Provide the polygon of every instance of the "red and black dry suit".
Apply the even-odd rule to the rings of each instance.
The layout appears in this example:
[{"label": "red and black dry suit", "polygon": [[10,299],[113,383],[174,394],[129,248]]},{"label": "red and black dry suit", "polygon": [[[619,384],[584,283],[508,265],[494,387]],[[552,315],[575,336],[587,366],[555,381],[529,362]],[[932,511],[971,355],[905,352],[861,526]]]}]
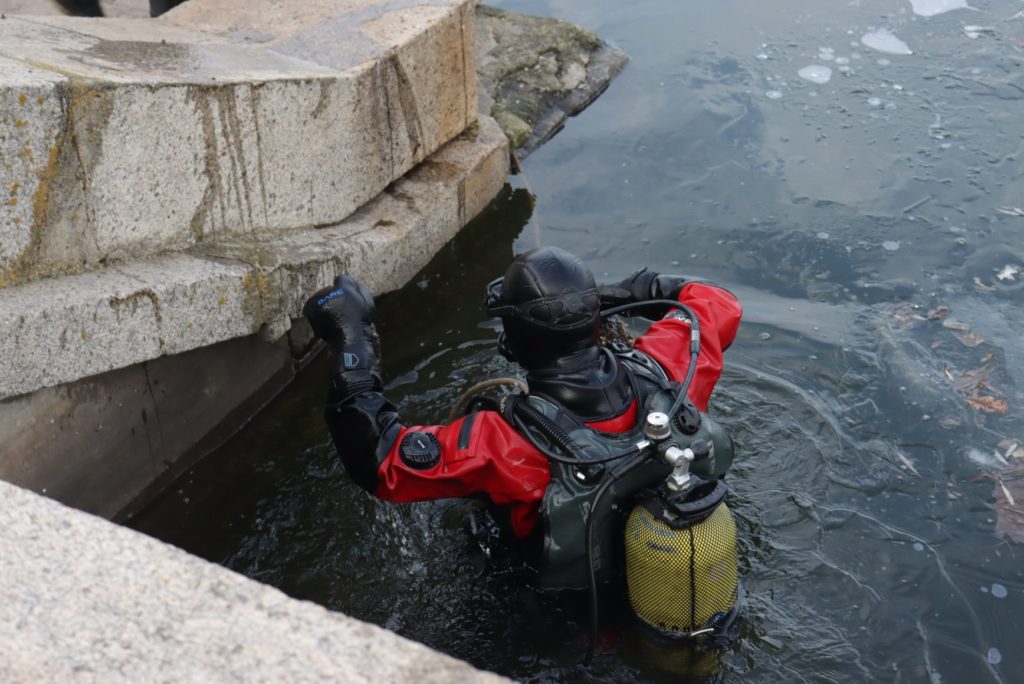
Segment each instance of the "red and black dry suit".
[{"label": "red and black dry suit", "polygon": [[[395,407],[381,394],[379,380],[329,406],[326,417],[340,455],[355,481],[382,500],[408,502],[483,494],[508,511],[512,530],[517,537],[525,538],[537,524],[539,507],[551,477],[548,459],[496,411],[480,410],[445,426],[405,426],[400,423]],[[698,316],[701,334],[698,366],[687,394],[699,411],[704,412],[723,367],[723,351],[734,341],[743,311],[736,298],[726,290],[711,285],[691,282],[683,285],[676,298]],[[682,382],[688,370],[690,330],[688,321],[670,312],[635,341],[635,347],[656,361],[673,381]],[[630,430],[637,420],[637,399],[625,400],[614,415],[587,421],[586,425],[602,432],[619,433]],[[427,468],[402,458],[401,445],[405,439],[437,441],[441,456]],[[627,372],[611,354],[601,356],[604,375]],[[531,392],[545,396],[544,379],[529,372],[527,378]]]}]

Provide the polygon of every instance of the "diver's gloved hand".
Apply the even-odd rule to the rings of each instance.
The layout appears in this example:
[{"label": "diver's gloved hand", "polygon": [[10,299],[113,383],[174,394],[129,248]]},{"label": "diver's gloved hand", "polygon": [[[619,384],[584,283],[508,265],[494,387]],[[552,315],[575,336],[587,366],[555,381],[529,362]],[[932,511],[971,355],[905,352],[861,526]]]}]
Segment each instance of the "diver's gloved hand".
[{"label": "diver's gloved hand", "polygon": [[317,336],[325,341],[332,355],[334,362],[331,397],[332,401],[341,401],[364,390],[380,391],[382,385],[379,372],[379,364],[373,342],[374,336],[373,320],[375,312],[374,300],[368,289],[356,280],[343,274],[335,280],[333,286],[323,288],[308,299],[303,308],[303,313]]},{"label": "diver's gloved hand", "polygon": [[[682,288],[688,281],[683,276],[662,274],[643,268],[618,283],[598,286],[602,309],[623,304],[640,302],[655,299],[677,299]],[[634,314],[657,317],[666,311],[666,307],[648,307],[634,310]]]}]

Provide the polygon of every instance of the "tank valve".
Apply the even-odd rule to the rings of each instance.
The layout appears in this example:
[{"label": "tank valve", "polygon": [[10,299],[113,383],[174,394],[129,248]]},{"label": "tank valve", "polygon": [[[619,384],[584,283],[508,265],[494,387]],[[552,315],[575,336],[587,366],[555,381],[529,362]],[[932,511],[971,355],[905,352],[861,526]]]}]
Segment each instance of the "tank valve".
[{"label": "tank valve", "polygon": [[656,411],[647,415],[644,429],[644,433],[647,438],[653,442],[659,442],[667,438],[671,435],[671,431],[668,415],[662,412]]},{"label": "tank valve", "polygon": [[673,467],[673,471],[667,479],[666,484],[671,491],[683,491],[689,487],[691,480],[689,469],[691,463],[696,456],[691,448],[681,449],[677,445],[672,445],[663,451],[662,457],[665,462]]}]

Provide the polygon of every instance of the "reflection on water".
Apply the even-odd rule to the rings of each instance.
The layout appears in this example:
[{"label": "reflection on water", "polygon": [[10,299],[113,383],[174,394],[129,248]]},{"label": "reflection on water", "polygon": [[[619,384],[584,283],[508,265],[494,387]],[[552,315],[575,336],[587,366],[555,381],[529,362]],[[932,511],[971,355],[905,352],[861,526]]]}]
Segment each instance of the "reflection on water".
[{"label": "reflection on water", "polygon": [[[480,307],[484,285],[522,248],[554,243],[583,255],[601,278],[622,277],[637,265],[711,278],[735,290],[747,313],[712,406],[738,443],[730,505],[739,521],[749,614],[741,640],[723,653],[661,649],[642,640],[609,608],[598,657],[587,672],[576,665],[586,643],[586,610],[574,602],[529,594],[506,563],[483,572],[465,544],[460,521],[470,503],[451,501],[405,506],[378,504],[347,481],[320,418],[326,366],[321,358],[229,445],[194,469],[133,522],[136,527],[289,592],[383,625],[486,668],[524,679],[791,681],[1024,682],[1024,656],[1014,646],[1024,625],[1024,548],[1009,540],[1024,533],[1011,514],[1024,500],[1023,397],[1024,220],[1010,210],[1023,205],[1024,19],[1019,1],[977,0],[968,11],[944,0],[793,0],[786,3],[571,0],[501,2],[506,9],[552,14],[586,25],[631,54],[632,64],[597,103],[527,161],[524,181],[536,196],[510,189],[404,290],[379,301],[385,376],[409,421],[438,421],[469,383],[511,370],[494,351],[495,330]],[[912,55],[878,48],[886,33],[904,43]],[[831,70],[827,83],[798,75],[811,65]]]}]

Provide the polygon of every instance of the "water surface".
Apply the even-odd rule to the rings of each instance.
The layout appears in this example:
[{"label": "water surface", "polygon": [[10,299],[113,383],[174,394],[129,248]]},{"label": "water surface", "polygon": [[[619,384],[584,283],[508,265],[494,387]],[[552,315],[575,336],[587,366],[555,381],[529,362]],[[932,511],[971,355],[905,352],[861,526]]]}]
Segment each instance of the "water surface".
[{"label": "water surface", "polygon": [[494,351],[495,328],[481,309],[483,287],[518,252],[540,244],[560,245],[585,257],[600,278],[621,278],[639,266],[713,279],[739,294],[747,314],[711,406],[738,442],[730,503],[739,520],[749,613],[740,641],[722,653],[658,649],[634,635],[608,607],[598,657],[589,669],[577,665],[586,645],[586,612],[574,601],[535,596],[518,585],[507,564],[483,570],[466,546],[460,522],[470,503],[453,501],[401,506],[378,503],[350,483],[332,450],[321,416],[327,364],[320,358],[232,442],[190,471],[131,525],[287,592],[387,627],[476,664],[523,680],[1024,682],[1020,635],[1024,630],[1024,547],[1007,539],[1007,491],[1024,505],[1024,460],[1010,449],[1023,439],[1024,217],[1012,215],[1024,202],[1024,16],[1024,3],[1008,0],[899,0],[681,1],[507,0],[503,8],[557,16],[585,25],[630,54],[632,63],[595,104],[525,162],[525,173],[401,292],[381,298],[379,309],[387,390],[410,422],[438,422],[461,390],[475,381],[512,371]]}]

